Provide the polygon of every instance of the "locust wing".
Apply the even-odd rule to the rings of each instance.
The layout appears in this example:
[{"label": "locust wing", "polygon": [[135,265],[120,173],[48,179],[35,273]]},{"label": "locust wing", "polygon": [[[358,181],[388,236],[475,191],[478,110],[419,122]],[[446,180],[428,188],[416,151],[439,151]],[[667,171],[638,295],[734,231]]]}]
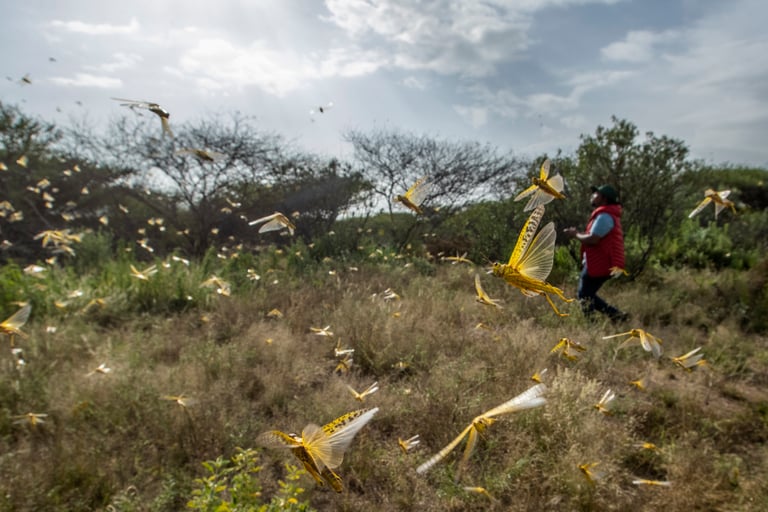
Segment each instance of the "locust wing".
[{"label": "locust wing", "polygon": [[27,303],[12,315],[0,324],[0,331],[9,334],[16,334],[25,337],[26,335],[19,330],[27,321],[31,312],[31,304]]},{"label": "locust wing", "polygon": [[540,222],[544,214],[545,210],[545,206],[538,206],[531,214],[524,225],[520,233],[517,241],[509,260],[508,265],[513,268],[517,268],[523,256],[526,252],[538,228]]},{"label": "locust wing", "polygon": [[527,251],[523,254],[518,262],[517,267],[518,271],[525,276],[541,281],[545,281],[552,269],[554,257],[554,249],[556,236],[554,223],[550,222],[538,233]]},{"label": "locust wing", "polygon": [[496,416],[537,407],[545,404],[547,400],[543,397],[547,387],[543,384],[536,384],[527,390],[506,402],[488,411],[481,416],[486,418],[490,418]]},{"label": "locust wing", "polygon": [[305,429],[302,434],[305,446],[310,453],[318,462],[319,466],[325,465],[332,469],[338,467],[343,461],[344,453],[351,443],[354,437],[372,418],[379,411],[378,407],[369,410],[364,409],[351,412],[337,419],[321,428],[315,426],[310,430]]}]

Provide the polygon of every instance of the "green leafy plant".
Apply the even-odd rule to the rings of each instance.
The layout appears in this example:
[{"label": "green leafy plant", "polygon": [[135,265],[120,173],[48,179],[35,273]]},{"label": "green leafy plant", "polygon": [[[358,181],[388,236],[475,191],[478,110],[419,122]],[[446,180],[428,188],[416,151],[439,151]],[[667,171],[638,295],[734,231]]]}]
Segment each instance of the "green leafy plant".
[{"label": "green leafy plant", "polygon": [[213,461],[202,462],[208,476],[195,479],[196,488],[192,490],[192,497],[187,504],[190,509],[211,512],[235,512],[256,511],[263,512],[284,511],[299,512],[311,510],[309,502],[300,500],[304,490],[297,482],[305,471],[290,464],[286,464],[287,474],[286,481],[279,481],[279,491],[265,504],[263,500],[261,484],[256,475],[263,469],[258,464],[258,456],[254,450],[238,448],[236,453],[230,460],[220,457]]}]

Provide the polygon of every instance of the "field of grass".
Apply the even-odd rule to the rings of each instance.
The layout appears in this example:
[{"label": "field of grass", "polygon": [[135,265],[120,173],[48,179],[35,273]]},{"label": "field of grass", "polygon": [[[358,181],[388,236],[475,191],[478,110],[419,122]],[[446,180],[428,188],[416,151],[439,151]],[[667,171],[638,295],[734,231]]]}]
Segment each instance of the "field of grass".
[{"label": "field of grass", "polygon": [[[626,324],[586,321],[575,303],[561,307],[572,315],[559,319],[541,297],[527,298],[478,266],[392,259],[355,263],[305,263],[297,256],[270,254],[256,259],[250,280],[243,265],[225,275],[232,285],[231,295],[198,285],[212,275],[212,262],[162,267],[147,282],[130,277],[125,261],[79,276],[60,268],[43,278],[24,277],[23,298],[33,300],[33,315],[14,344],[22,354],[0,353],[0,511],[97,510],[139,511],[184,510],[207,473],[202,463],[250,449],[261,470],[254,474],[264,504],[281,491],[279,481],[293,483],[295,499],[285,501],[285,508],[325,510],[500,510],[743,511],[768,509],[768,343],[765,335],[744,330],[734,294],[762,279],[752,273],[731,271],[649,270],[635,282],[620,278],[605,285],[602,295],[632,315]],[[356,435],[338,471],[344,482],[344,493],[317,487],[308,473],[289,473],[284,463],[298,464],[289,450],[261,449],[255,441],[263,431],[300,432],[309,422],[322,425],[347,412],[364,407],[380,407],[378,414]],[[423,476],[414,470],[458,435],[475,417],[532,387],[531,375],[545,369],[546,405],[498,417],[483,433],[466,468],[455,483],[463,443]],[[642,328],[662,339],[663,356],[657,361],[637,344],[616,351],[623,338],[601,339],[634,328]],[[549,351],[565,336],[587,348],[573,361]],[[670,360],[699,346],[707,363],[686,371]],[[475,302],[474,275],[479,272],[488,295],[502,300],[503,310]],[[337,372],[336,345],[355,349],[349,372]],[[210,492],[232,502],[235,472]],[[607,415],[593,407],[609,388],[617,395]],[[377,380],[380,390],[359,403],[345,386],[361,391]],[[397,441],[419,434],[421,444],[404,454]],[[670,487],[634,485],[635,478],[671,482]],[[46,414],[36,426],[18,415]],[[327,326],[333,336],[318,336],[309,328]],[[560,284],[573,297],[575,276]],[[488,495],[464,490],[467,486],[484,487]],[[591,464],[592,482],[578,466]],[[644,391],[629,383],[644,378]],[[400,298],[384,299],[388,288]],[[283,317],[267,315],[276,308]]]}]

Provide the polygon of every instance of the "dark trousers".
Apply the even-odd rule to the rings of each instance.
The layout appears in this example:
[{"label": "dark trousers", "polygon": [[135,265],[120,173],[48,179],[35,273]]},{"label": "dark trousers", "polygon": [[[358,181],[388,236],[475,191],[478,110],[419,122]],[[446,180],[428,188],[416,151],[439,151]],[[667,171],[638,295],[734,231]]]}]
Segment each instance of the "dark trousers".
[{"label": "dark trousers", "polygon": [[624,314],[616,308],[606,303],[597,293],[603,284],[610,279],[610,276],[598,277],[592,277],[588,275],[586,267],[584,267],[581,272],[577,293],[577,296],[581,304],[582,310],[586,317],[590,317],[594,311],[598,311],[607,315],[612,319],[620,319]]}]

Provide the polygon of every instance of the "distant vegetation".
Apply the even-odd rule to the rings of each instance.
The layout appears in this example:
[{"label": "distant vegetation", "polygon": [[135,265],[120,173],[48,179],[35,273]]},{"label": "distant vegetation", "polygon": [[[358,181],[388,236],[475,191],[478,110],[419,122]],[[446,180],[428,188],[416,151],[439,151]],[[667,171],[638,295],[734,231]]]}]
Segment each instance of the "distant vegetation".
[{"label": "distant vegetation", "polygon": [[[542,297],[527,298],[485,271],[493,261],[506,261],[526,215],[510,198],[529,183],[545,156],[527,162],[475,143],[457,143],[397,132],[347,134],[356,151],[351,161],[321,159],[290,147],[278,136],[257,131],[252,120],[237,116],[174,127],[175,139],[161,136],[157,124],[127,117],[104,134],[49,125],[5,104],[0,109],[0,294],[0,321],[31,303],[31,318],[0,354],[0,510],[488,510],[762,510],[768,507],[768,394],[768,257],[768,171],[730,166],[711,168],[689,159],[684,142],[650,134],[641,139],[631,122],[616,119],[583,138],[575,155],[548,155],[565,180],[567,200],[547,204],[546,218],[559,227],[585,225],[590,184],[613,183],[624,202],[629,275],[605,285],[611,302],[632,313],[628,326],[586,321],[575,304],[562,306],[571,316],[558,319]],[[324,424],[348,411],[375,406],[381,410],[356,436],[339,469],[345,489],[341,495],[318,487],[288,450],[261,449],[255,439],[267,429],[300,433],[307,423]],[[500,417],[485,429],[458,483],[454,482],[463,444],[423,476],[414,469],[452,440],[474,417],[531,387],[533,373],[545,369],[546,405]],[[573,297],[578,269],[578,247],[561,240],[550,281]],[[435,183],[423,216],[415,216],[391,201],[424,174]],[[658,362],[637,344],[619,350],[620,340],[601,337],[640,327],[663,340]],[[688,219],[706,189],[730,189],[738,213],[706,211]],[[261,233],[247,222],[276,211],[295,216],[296,234]],[[706,363],[685,371],[670,359],[699,347]],[[550,351],[564,336],[586,347],[572,360]],[[504,309],[480,305],[474,298],[474,274]],[[380,389],[360,403],[346,387],[362,390],[377,381]],[[181,149],[198,148],[225,156],[209,163]],[[607,415],[593,407],[609,389],[616,394]],[[421,442],[406,454],[397,443],[418,434]],[[671,487],[632,484],[637,479],[670,482]],[[333,349],[355,349],[346,365]],[[465,254],[475,265],[443,259]],[[327,327],[332,336],[318,336],[309,329]]]}]

